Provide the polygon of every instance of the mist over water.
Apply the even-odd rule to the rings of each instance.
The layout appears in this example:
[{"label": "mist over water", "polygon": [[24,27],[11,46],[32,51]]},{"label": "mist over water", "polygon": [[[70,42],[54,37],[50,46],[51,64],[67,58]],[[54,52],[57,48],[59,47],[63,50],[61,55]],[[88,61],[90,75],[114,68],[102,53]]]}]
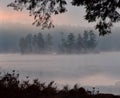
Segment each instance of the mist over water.
[{"label": "mist over water", "polygon": [[[48,82],[53,80],[57,83],[61,85],[70,84],[68,85],[73,85],[76,83],[81,84],[81,86],[96,86],[102,89],[102,91],[110,93],[118,93],[118,87],[120,90],[120,82],[119,84],[120,78],[120,71],[119,73],[120,65],[120,52],[102,52],[104,53],[94,54],[89,54],[69,55],[54,55],[56,54],[50,55],[35,55],[29,54],[31,55],[12,54],[0,54],[0,71],[3,72],[15,70],[19,72],[22,77],[29,76],[31,77],[29,78],[38,78],[42,81],[46,81]],[[111,87],[113,88],[113,92],[112,90],[110,91],[105,88],[106,87]]]},{"label": "mist over water", "polygon": [[[85,9],[83,7],[81,8],[72,7],[68,5],[67,7],[68,11],[69,12],[59,15],[53,17],[53,21],[55,25],[55,28],[46,30],[41,30],[41,29],[31,25],[33,21],[33,17],[29,17],[29,14],[24,11],[21,13],[14,11],[9,8],[5,7],[12,0],[3,0],[5,1],[1,2],[0,9],[0,63],[0,72],[4,73],[8,72],[12,72],[12,70],[16,70],[20,75],[20,79],[25,79],[28,75],[30,80],[38,78],[40,81],[45,82],[55,81],[56,84],[57,82],[58,87],[62,87],[67,84],[71,86],[77,83],[81,86],[83,86],[88,89],[90,89],[95,86],[98,91],[98,87],[100,92],[108,94],[107,93],[120,95],[120,52],[103,52],[106,51],[120,51],[120,32],[119,23],[115,24],[115,26],[112,30],[112,34],[108,36],[100,37],[98,36],[99,32],[95,30],[94,25],[97,23],[88,24],[88,22],[84,20],[85,13]],[[93,30],[93,32],[97,35],[96,38],[97,45],[95,48],[95,52],[101,52],[99,53],[88,53],[87,55],[87,51],[82,51],[78,51],[76,47],[74,47],[76,51],[73,52],[73,55],[69,55],[68,51],[61,52],[59,49],[60,44],[62,37],[61,39],[61,35],[63,32],[67,43],[67,37],[69,33],[73,33],[75,36],[75,41],[79,35],[77,34],[81,34],[81,38],[84,38],[84,31],[86,30]],[[54,51],[50,52],[49,56],[48,54],[42,55],[42,53],[37,55],[40,51],[36,52],[37,48],[33,47],[33,52],[29,52],[27,51],[28,54],[21,55],[20,52],[22,53],[20,50],[20,39],[23,38],[25,39],[28,34],[37,35],[39,34],[37,33],[43,33],[43,37],[44,38],[46,43],[46,36],[49,32],[53,38],[52,43],[53,41],[52,48],[46,48],[47,53],[53,48]],[[57,53],[61,53],[63,54],[61,55],[57,55]],[[64,47],[66,50],[72,48],[68,48]],[[15,53],[13,54],[7,54],[9,53]],[[66,55],[62,55],[65,53],[66,53]],[[37,54],[32,54],[32,53],[36,53]],[[40,42],[42,41],[37,41]],[[79,53],[78,55],[76,54]],[[84,50],[84,46],[83,49]]]}]

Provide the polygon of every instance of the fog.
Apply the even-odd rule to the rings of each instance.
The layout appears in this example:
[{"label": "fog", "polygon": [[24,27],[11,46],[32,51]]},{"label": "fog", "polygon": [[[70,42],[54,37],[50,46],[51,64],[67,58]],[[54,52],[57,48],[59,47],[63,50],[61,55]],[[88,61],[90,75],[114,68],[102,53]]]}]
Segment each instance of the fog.
[{"label": "fog", "polygon": [[[62,14],[58,16],[54,16],[53,21],[55,25],[55,28],[48,29],[42,30],[41,29],[31,25],[33,21],[33,17],[28,17],[29,15],[24,10],[22,14],[21,14],[14,11],[6,7],[6,3],[7,4],[13,0],[7,0],[2,2],[1,3],[1,8],[0,10],[4,12],[2,17],[1,16],[0,25],[0,72],[6,73],[7,72],[12,72],[12,70],[16,70],[20,75],[20,79],[25,79],[26,76],[29,76],[31,80],[37,78],[41,81],[46,82],[55,81],[59,87],[60,87],[67,84],[71,86],[77,83],[81,86],[83,86],[87,89],[91,89],[93,87],[99,88],[100,92],[105,93],[120,94],[120,58],[120,35],[119,31],[120,32],[119,23],[114,25],[116,26],[112,28],[112,34],[107,35],[103,37],[98,36],[99,32],[95,30],[94,26],[93,28],[94,23],[92,24],[88,24],[88,22],[84,20],[84,15],[85,13],[83,8],[74,8],[68,5],[67,7],[69,11],[68,13]],[[97,36],[97,44],[96,48],[97,52],[91,53],[70,54],[65,54],[67,55],[61,54],[57,55],[55,51],[50,54],[26,54],[22,55],[20,52],[19,41],[21,37],[25,37],[28,34],[36,34],[40,32],[44,35],[48,34],[49,32],[54,38],[54,43],[55,43],[59,42],[61,34],[62,33],[68,34],[71,33],[77,35],[78,33],[83,34],[85,30],[93,30],[94,32]]]},{"label": "fog", "polygon": [[[59,41],[60,33],[62,32],[66,34],[70,33],[74,33],[76,35],[79,33],[83,34],[84,30],[93,30],[98,36],[98,32],[94,30],[89,27],[70,26],[56,26],[55,28],[47,30],[48,29],[42,30],[31,25],[27,25],[18,23],[13,23],[15,24],[9,23],[5,24],[3,23],[0,27],[0,71],[2,72],[6,72],[10,71],[10,72],[15,69],[18,73],[20,73],[21,78],[25,78],[25,76],[30,76],[30,79],[38,78],[42,81],[48,82],[53,80],[59,85],[64,85],[66,84],[73,85],[76,83],[80,84],[80,85],[90,89],[94,86],[97,88],[99,88],[100,92],[107,93],[120,94],[120,82],[119,84],[120,78],[120,71],[119,73],[120,65],[119,67],[120,62],[119,57],[120,59],[120,52],[114,52],[120,50],[120,36],[119,31],[120,31],[119,27],[115,27],[112,31],[112,34],[101,37],[97,36],[97,40],[98,44],[97,47],[98,53],[91,54],[93,53],[86,54],[72,55],[66,54],[68,55],[56,55],[56,53],[52,53],[52,55],[38,55],[34,54],[34,55],[29,54],[27,55],[23,55],[19,54],[19,40],[21,37],[25,37],[26,35],[30,33],[32,34],[36,34],[40,32],[44,34],[45,36],[48,32],[49,33],[54,37],[54,41],[55,43]],[[13,53],[15,54],[10,54]]]},{"label": "fog", "polygon": [[[119,67],[120,62],[119,57],[120,59],[120,52],[105,52],[107,53],[94,54],[90,54],[72,55],[54,55],[56,54],[50,55],[31,55],[11,54],[0,54],[0,71],[2,72],[6,72],[10,71],[15,70],[20,73],[21,77],[30,76],[30,79],[38,78],[42,81],[46,81],[48,82],[54,80],[57,84],[62,85],[63,85],[67,84],[72,85],[76,83],[81,84],[81,86],[95,86],[100,88],[100,92],[104,92],[117,94],[119,93],[118,88],[120,88],[120,82],[119,84],[120,78],[120,72],[119,74],[120,65]],[[117,89],[115,85],[115,84],[117,84]],[[107,89],[110,88],[112,89]]]},{"label": "fog", "polygon": [[[54,41],[57,42],[59,41],[59,39],[61,32],[66,34],[70,33],[74,33],[76,36],[78,33],[82,33],[81,34],[85,31],[83,30],[93,30],[97,35],[99,34],[98,32],[89,27],[70,26],[63,26],[65,25],[60,26],[56,26],[56,27],[52,29],[48,29],[42,30],[41,29],[30,25],[31,24],[27,25],[18,23],[3,23],[0,27],[0,52],[6,52],[8,53],[13,52],[11,53],[15,52],[19,52],[19,41],[21,37],[25,37],[26,35],[31,33],[32,34],[36,34],[40,32],[44,35],[48,33],[49,33],[54,37]],[[120,37],[119,30],[120,30],[119,27],[116,27],[112,29],[112,34],[107,35],[103,37],[100,37],[98,36],[97,39],[98,42],[97,49],[101,51],[119,51],[120,49],[120,40],[119,35]]]},{"label": "fog", "polygon": [[[24,24],[3,24],[0,28],[0,71],[2,72],[6,72],[10,71],[10,72],[15,69],[18,73],[20,73],[21,78],[25,78],[25,76],[30,76],[30,79],[38,78],[42,81],[48,82],[53,80],[59,85],[64,85],[66,84],[73,85],[76,83],[80,84],[80,85],[90,89],[94,86],[97,88],[99,88],[100,92],[107,93],[119,94],[120,88],[120,71],[119,73],[120,65],[119,67],[120,62],[119,57],[120,59],[120,52],[114,52],[120,50],[120,40],[119,35],[120,37],[119,31],[120,29],[117,27],[112,30],[112,34],[101,37],[97,36],[97,40],[98,44],[97,47],[98,53],[94,53],[74,55],[56,55],[56,53],[52,53],[52,55],[41,55],[31,54],[25,55],[21,55],[19,52],[19,46],[18,46],[20,37],[25,37],[25,36],[30,33],[32,34],[36,34],[40,32],[44,34],[45,36],[48,32],[49,33],[54,37],[54,41],[57,42],[59,38],[61,32],[66,33],[64,34],[73,33],[76,35],[79,33],[83,34],[84,30],[91,30],[91,28],[85,28],[77,26],[56,26],[55,28],[48,30],[40,30],[40,29],[33,26],[28,26]],[[94,31],[98,36],[98,32],[94,30]],[[10,53],[15,53],[13,54]]]}]

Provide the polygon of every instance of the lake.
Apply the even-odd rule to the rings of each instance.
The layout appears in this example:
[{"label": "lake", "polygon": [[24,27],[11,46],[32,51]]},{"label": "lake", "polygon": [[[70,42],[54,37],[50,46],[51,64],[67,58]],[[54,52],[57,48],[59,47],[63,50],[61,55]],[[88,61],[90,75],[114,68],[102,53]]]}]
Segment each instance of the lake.
[{"label": "lake", "polygon": [[20,73],[21,77],[24,77],[29,76],[31,79],[38,78],[42,81],[48,82],[53,80],[60,85],[64,85],[67,84],[72,85],[76,83],[80,84],[83,86],[95,86],[100,88],[101,87],[109,87],[113,88],[113,92],[111,89],[110,91],[104,90],[111,93],[115,93],[115,91],[114,89],[118,90],[118,87],[120,90],[120,52],[102,52],[104,53],[94,54],[90,54],[70,55],[35,55],[29,54],[31,55],[12,54],[0,54],[0,70],[1,72],[5,72],[15,70]]}]

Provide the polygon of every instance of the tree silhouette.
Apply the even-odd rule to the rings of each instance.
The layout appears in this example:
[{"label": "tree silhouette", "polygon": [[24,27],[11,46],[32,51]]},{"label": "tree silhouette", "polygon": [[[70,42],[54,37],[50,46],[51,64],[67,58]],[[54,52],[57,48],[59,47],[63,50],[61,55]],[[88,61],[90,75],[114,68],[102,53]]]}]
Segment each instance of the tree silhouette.
[{"label": "tree silhouette", "polygon": [[26,52],[27,44],[24,38],[21,38],[19,41],[19,45],[21,53],[24,54]]},{"label": "tree silhouette", "polygon": [[25,8],[25,9],[29,11],[30,15],[30,16],[34,16],[34,20],[35,20],[33,23],[34,25],[42,27],[42,29],[46,28],[50,28],[55,26],[52,24],[52,20],[51,17],[54,13],[54,15],[57,14],[62,13],[66,11],[65,5],[67,4],[65,0],[15,0],[15,1],[9,4],[8,6],[9,8],[9,6],[14,8],[14,10],[21,11]]},{"label": "tree silhouette", "polygon": [[[85,6],[83,7],[87,10],[86,11],[85,19],[89,21],[87,22],[96,22],[97,20],[96,28],[99,32],[99,35],[103,35],[111,33],[111,28],[113,25],[113,23],[120,21],[120,14],[118,10],[119,8],[120,10],[120,0],[72,0],[71,4],[74,6]],[[16,10],[18,11],[20,10],[22,11],[24,9],[28,10],[31,16],[34,16],[34,20],[36,20],[32,23],[35,24],[36,26],[40,26],[43,29],[47,27],[48,28],[54,27],[54,25],[52,23],[52,18],[51,20],[52,15],[54,15],[66,12],[67,10],[66,11],[67,0],[15,0],[15,1],[9,4],[8,6],[12,7]]]},{"label": "tree silhouette", "polygon": [[67,47],[67,52],[70,53],[72,53],[74,51],[75,45],[75,37],[73,33],[69,33],[71,34],[68,34],[67,39],[67,45],[66,49]]},{"label": "tree silhouette", "polygon": [[94,31],[89,31],[89,40],[88,45],[89,49],[92,49],[93,50],[96,46],[97,45],[96,36],[93,32]]},{"label": "tree silhouette", "polygon": [[96,29],[98,29],[100,33],[98,34],[103,35],[110,33],[111,33],[112,22],[113,23],[120,21],[120,15],[118,11],[116,10],[120,8],[120,1],[118,0],[73,0],[72,4],[75,6],[85,6],[86,10],[86,12],[85,19],[89,21],[87,22],[93,22],[98,21],[97,26],[96,24]]},{"label": "tree silhouette", "polygon": [[80,52],[82,50],[83,46],[84,42],[83,44],[83,39],[80,33],[79,33],[77,38],[76,41],[76,45],[75,46],[77,50],[77,52]]},{"label": "tree silhouette", "polygon": [[89,46],[88,48],[89,36],[89,32],[88,31],[84,31],[83,38],[84,46],[83,46],[85,51],[88,50]]},{"label": "tree silhouette", "polygon": [[28,52],[32,52],[32,34],[28,34],[25,39],[27,44],[27,50]]},{"label": "tree silhouette", "polygon": [[95,48],[97,45],[98,44],[96,40],[97,36],[95,35],[93,31],[89,30],[91,31],[84,31],[84,33],[82,34],[75,35],[74,33],[70,33],[66,35],[63,33],[61,33],[60,38],[61,39],[55,40],[57,39],[53,38],[57,36],[53,36],[50,34],[49,33],[45,35],[46,34],[40,33],[36,34],[32,35],[33,34],[28,34],[24,37],[21,37],[19,40],[19,49],[22,54],[26,54],[26,53],[28,54],[35,53],[39,54],[44,53],[59,53],[63,54],[66,53],[64,54],[68,53],[72,54],[74,53],[76,54],[84,52],[86,53],[87,52],[95,52]]},{"label": "tree silhouette", "polygon": [[53,41],[52,43],[52,38],[51,34],[48,33],[46,37],[46,41],[45,45],[46,43],[46,48],[49,53],[52,49]]},{"label": "tree silhouette", "polygon": [[22,82],[19,76],[19,74],[14,71],[12,73],[0,74],[0,98],[120,98],[120,96],[109,94],[96,93],[96,91],[94,87],[93,86],[93,91],[84,90],[86,89],[82,87],[80,87],[76,84],[75,83],[74,87],[70,88],[69,87],[68,85],[64,86],[63,89],[58,89],[58,87],[54,81],[52,81],[46,84],[45,82],[41,82],[37,79],[34,80],[30,82],[30,80],[23,80]]},{"label": "tree silhouette", "polygon": [[38,49],[39,53],[40,52],[44,50],[45,46],[45,42],[43,36],[43,34],[42,33],[38,33],[37,38],[37,43],[39,51]]}]

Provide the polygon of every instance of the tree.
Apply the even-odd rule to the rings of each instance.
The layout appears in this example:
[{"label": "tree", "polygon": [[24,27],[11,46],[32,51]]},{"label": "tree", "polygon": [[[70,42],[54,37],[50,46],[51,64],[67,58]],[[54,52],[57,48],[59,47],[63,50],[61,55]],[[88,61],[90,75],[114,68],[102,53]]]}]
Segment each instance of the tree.
[{"label": "tree", "polygon": [[120,21],[120,15],[118,11],[116,10],[120,8],[120,0],[73,0],[72,4],[76,6],[85,6],[86,10],[86,12],[85,19],[89,21],[87,22],[93,22],[98,21],[97,26],[96,24],[96,29],[98,29],[100,33],[98,34],[103,35],[104,35],[108,33],[111,33],[112,22],[113,23]]},{"label": "tree", "polygon": [[52,23],[51,17],[54,13],[54,15],[65,12],[66,10],[65,5],[67,4],[65,0],[15,0],[15,1],[9,4],[8,6],[9,8],[9,6],[14,8],[14,10],[21,11],[25,8],[25,9],[29,11],[30,15],[30,16],[34,16],[35,21],[32,23],[35,24],[37,26],[41,26],[42,28],[43,29],[47,27],[48,28],[54,27],[54,25]]},{"label": "tree", "polygon": [[[118,9],[120,9],[120,0],[72,0],[71,4],[74,6],[85,6],[83,7],[87,10],[86,11],[85,19],[89,21],[87,22],[98,22],[96,26],[96,28],[99,32],[100,35],[104,35],[110,33],[111,33],[111,28],[113,24],[119,21],[120,21],[120,12],[119,14]],[[67,0],[15,0],[15,1],[9,4],[8,6],[12,7],[16,10],[23,10],[24,8],[29,11],[29,12],[32,17],[33,15],[35,20],[33,24],[35,24],[37,26],[41,26],[43,28],[49,27],[48,28],[54,27],[54,26],[51,19],[52,15],[54,15],[66,12],[67,10],[66,11]]]},{"label": "tree", "polygon": [[88,46],[89,36],[89,32],[88,31],[84,31],[83,38],[84,50],[86,51],[89,47]]},{"label": "tree", "polygon": [[76,41],[76,48],[79,53],[83,48],[83,37],[82,39],[81,34],[78,34]]},{"label": "tree", "polygon": [[90,36],[88,43],[89,50],[90,49],[94,49],[95,48],[97,44],[96,39],[96,35],[92,32],[94,31],[89,31],[89,38]]},{"label": "tree", "polygon": [[38,47],[37,40],[37,35],[35,35],[37,34],[33,35],[33,42],[32,40],[33,51],[34,53],[38,51]]},{"label": "tree", "polygon": [[51,51],[52,49],[52,44],[53,46],[52,40],[52,36],[48,33],[46,37],[46,45],[47,51]]},{"label": "tree", "polygon": [[60,46],[60,52],[65,53],[66,51],[67,44],[64,33],[61,33],[61,37]]},{"label": "tree", "polygon": [[22,37],[19,41],[20,52],[23,54],[26,52],[27,44],[24,38]]},{"label": "tree", "polygon": [[69,33],[71,34],[68,34],[67,39],[67,52],[69,53],[73,53],[75,48],[75,37],[73,33]]},{"label": "tree", "polygon": [[96,35],[92,32],[94,31],[84,31],[83,38],[83,46],[85,51],[89,50],[89,51],[94,49],[95,48],[97,44],[96,39]]},{"label": "tree", "polygon": [[33,37],[32,39],[32,34],[28,34],[25,38],[27,45],[27,50],[28,52],[32,52],[32,41]]},{"label": "tree", "polygon": [[32,53],[33,49],[33,38],[32,34],[28,34],[25,38],[22,37],[19,41],[19,45],[21,53]]},{"label": "tree", "polygon": [[45,47],[45,43],[42,33],[38,33],[37,38],[38,51],[39,52],[43,52],[43,51]]}]

